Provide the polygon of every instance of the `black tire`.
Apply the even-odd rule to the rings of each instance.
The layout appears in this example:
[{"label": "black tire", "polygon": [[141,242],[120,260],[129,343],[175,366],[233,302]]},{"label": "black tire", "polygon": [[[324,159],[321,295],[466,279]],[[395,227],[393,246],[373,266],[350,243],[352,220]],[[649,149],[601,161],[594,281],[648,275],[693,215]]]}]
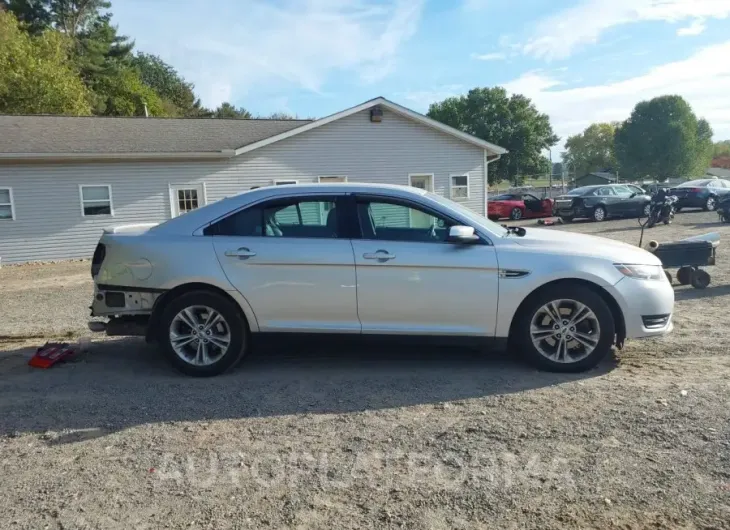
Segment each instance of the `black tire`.
[{"label": "black tire", "polygon": [[686,266],[678,269],[676,276],[678,282],[682,285],[688,285],[691,283],[692,275],[692,267]]},{"label": "black tire", "polygon": [[[197,377],[207,377],[221,374],[232,368],[243,358],[250,348],[250,334],[247,322],[239,307],[232,301],[220,294],[210,291],[193,291],[181,295],[168,303],[163,311],[159,322],[160,328],[158,335],[158,339],[164,354],[175,368],[184,374]],[[170,339],[170,331],[173,320],[184,309],[194,306],[206,306],[218,312],[224,319],[230,335],[230,342],[226,351],[219,359],[208,365],[198,366],[185,361],[175,352]]]},{"label": "black tire", "polygon": [[571,216],[561,216],[560,218],[563,222],[564,223],[570,223],[572,222],[574,218]]},{"label": "black tire", "polygon": [[510,213],[510,219],[513,220],[518,220],[522,219],[523,215],[523,214],[522,210],[518,207],[514,207]]},{"label": "black tire", "polygon": [[669,271],[665,270],[664,272],[669,283],[672,284],[673,280],[671,273]]},{"label": "black tire", "polygon": [[708,287],[711,281],[711,276],[704,270],[697,269],[693,271],[691,278],[691,284],[694,288],[699,289],[704,289]]},{"label": "black tire", "polygon": [[682,211],[682,207],[679,207],[675,208],[675,213],[678,213]]},{"label": "black tire", "polygon": [[592,216],[592,220],[596,222],[601,222],[605,220],[606,220],[607,214],[605,207],[599,205],[594,208]]},{"label": "black tire", "polygon": [[[615,335],[615,322],[610,309],[601,296],[588,287],[578,284],[563,283],[542,289],[528,298],[515,316],[515,321],[512,327],[510,341],[528,361],[543,370],[568,373],[585,371],[594,367],[611,351]],[[592,311],[597,319],[600,329],[597,343],[594,349],[586,357],[574,362],[560,362],[550,359],[541,353],[533,343],[531,336],[531,327],[533,318],[549,302],[558,300],[573,300],[585,305]]]},{"label": "black tire", "polygon": [[714,196],[709,196],[706,200],[704,205],[703,206],[703,210],[708,211],[714,211],[718,202]]},{"label": "black tire", "polygon": [[500,218],[499,216],[491,215],[490,216],[489,214],[488,219],[494,222],[498,221]]}]

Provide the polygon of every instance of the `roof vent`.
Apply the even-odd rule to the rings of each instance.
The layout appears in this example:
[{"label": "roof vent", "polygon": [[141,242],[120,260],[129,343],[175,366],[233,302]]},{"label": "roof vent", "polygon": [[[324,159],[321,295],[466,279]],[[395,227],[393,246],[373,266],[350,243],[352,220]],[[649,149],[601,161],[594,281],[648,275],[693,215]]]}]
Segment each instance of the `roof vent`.
[{"label": "roof vent", "polygon": [[383,111],[381,107],[379,106],[375,106],[370,109],[370,121],[374,123],[380,123],[382,120],[383,115]]}]

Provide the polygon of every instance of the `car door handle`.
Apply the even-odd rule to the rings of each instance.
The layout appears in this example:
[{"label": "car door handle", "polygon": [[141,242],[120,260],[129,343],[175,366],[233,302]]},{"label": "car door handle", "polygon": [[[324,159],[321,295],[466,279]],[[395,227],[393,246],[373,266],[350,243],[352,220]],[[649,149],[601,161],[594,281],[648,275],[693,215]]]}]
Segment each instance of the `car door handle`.
[{"label": "car door handle", "polygon": [[363,256],[364,259],[386,261],[391,260],[396,258],[396,254],[391,254],[385,250],[379,250],[374,253],[364,253]]},{"label": "car door handle", "polygon": [[225,251],[225,256],[230,257],[247,258],[251,257],[256,256],[256,252],[254,252],[245,247],[236,249],[232,249]]}]

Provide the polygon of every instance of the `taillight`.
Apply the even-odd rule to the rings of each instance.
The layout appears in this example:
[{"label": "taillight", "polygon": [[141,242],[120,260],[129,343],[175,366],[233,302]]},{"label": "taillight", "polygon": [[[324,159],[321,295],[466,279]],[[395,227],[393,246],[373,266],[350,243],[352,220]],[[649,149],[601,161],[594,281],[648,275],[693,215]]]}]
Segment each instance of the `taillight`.
[{"label": "taillight", "polygon": [[98,274],[102,264],[105,258],[106,252],[105,244],[99,243],[96,248],[93,255],[92,259],[91,272],[92,278]]},{"label": "taillight", "polygon": [[689,188],[689,190],[690,192],[699,193],[703,191],[703,188]]}]

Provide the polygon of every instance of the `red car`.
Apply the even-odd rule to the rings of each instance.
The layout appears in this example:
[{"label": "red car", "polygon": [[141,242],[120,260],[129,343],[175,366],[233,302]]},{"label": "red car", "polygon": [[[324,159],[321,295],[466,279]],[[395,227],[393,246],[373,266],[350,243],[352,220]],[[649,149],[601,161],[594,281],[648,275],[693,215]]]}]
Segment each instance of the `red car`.
[{"label": "red car", "polygon": [[487,205],[488,218],[492,220],[497,220],[505,218],[516,220],[527,218],[549,217],[553,215],[553,200],[548,198],[544,199],[540,199],[528,193],[508,193],[489,198]]}]

